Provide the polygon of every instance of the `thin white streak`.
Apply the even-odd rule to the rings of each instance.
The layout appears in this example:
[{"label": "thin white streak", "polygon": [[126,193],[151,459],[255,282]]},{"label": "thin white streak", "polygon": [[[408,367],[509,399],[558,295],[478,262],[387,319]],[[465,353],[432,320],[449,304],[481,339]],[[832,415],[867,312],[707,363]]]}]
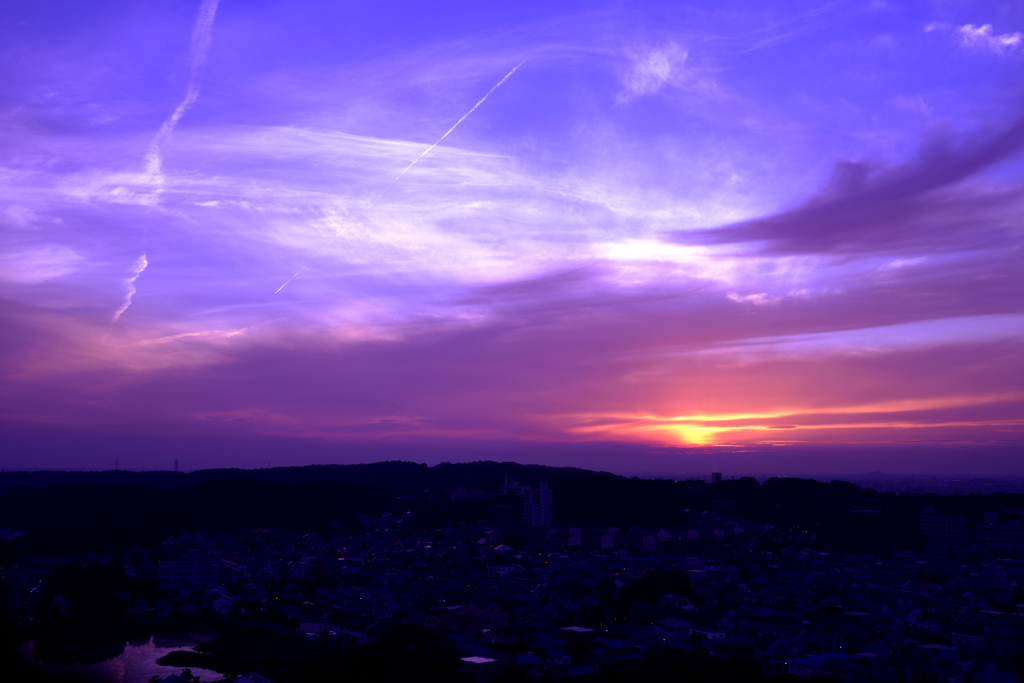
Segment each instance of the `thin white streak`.
[{"label": "thin white streak", "polygon": [[344,234],[348,229],[338,231],[338,232],[314,254],[312,258],[303,265],[287,280],[274,292],[274,295],[278,293],[307,268],[310,263],[314,260],[333,243],[336,239]]},{"label": "thin white streak", "polygon": [[443,141],[447,137],[470,115],[487,100],[490,95],[495,91],[522,66],[523,62],[520,62],[494,86],[464,115],[446,132],[433,144],[429,147],[414,160],[403,170],[399,173],[395,180],[397,180],[427,155]]},{"label": "thin white streak", "polygon": [[304,264],[273,293],[276,294],[282,290],[293,280],[307,268],[310,262],[314,259],[336,239],[339,235],[335,235],[315,254],[312,259]]},{"label": "thin white streak", "polygon": [[179,121],[197,99],[200,91],[202,68],[206,62],[212,39],[212,29],[219,0],[202,0],[193,30],[190,48],[190,74],[185,97],[168,119],[164,121],[150,145],[145,158],[145,170],[153,179],[159,191],[163,185],[161,145],[173,132]]},{"label": "thin white streak", "polygon": [[[433,144],[424,151],[396,176],[393,182],[397,182],[407,172],[434,149],[460,125],[464,120],[485,102],[492,93],[496,90],[512,75],[521,67],[524,62],[520,62],[482,97],[479,101]],[[303,265],[274,292],[275,295],[281,291],[293,280],[306,269],[311,262],[332,244],[339,237],[346,231],[342,230],[337,233],[325,244]]]},{"label": "thin white streak", "polygon": [[111,324],[116,323],[121,316],[127,309],[131,305],[133,296],[136,292],[135,282],[148,265],[147,255],[143,253],[134,263],[130,269],[131,277],[124,279],[123,281],[127,288],[125,298],[121,306],[114,314]]}]

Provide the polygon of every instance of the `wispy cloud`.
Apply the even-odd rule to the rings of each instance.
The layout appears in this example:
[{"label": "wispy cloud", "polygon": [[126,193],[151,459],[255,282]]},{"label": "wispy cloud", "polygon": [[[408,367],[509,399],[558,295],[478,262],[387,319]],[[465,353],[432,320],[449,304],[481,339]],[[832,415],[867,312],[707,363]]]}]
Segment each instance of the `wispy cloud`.
[{"label": "wispy cloud", "polygon": [[668,85],[678,84],[686,79],[685,71],[689,52],[672,41],[665,45],[634,55],[631,60],[631,67],[625,79],[625,99],[654,94]]},{"label": "wispy cloud", "polygon": [[202,0],[193,28],[189,53],[189,75],[185,96],[172,113],[162,124],[158,132],[151,142],[145,157],[145,170],[155,184],[159,193],[164,183],[162,147],[170,137],[183,116],[199,97],[202,80],[202,74],[212,41],[212,31],[219,0]]},{"label": "wispy cloud", "polygon": [[123,280],[126,290],[123,302],[114,314],[111,323],[116,323],[121,316],[128,308],[131,305],[133,297],[137,291],[135,283],[148,265],[148,261],[144,253],[132,265],[129,270],[130,276]]},{"label": "wispy cloud", "polygon": [[[424,158],[439,145],[464,121],[478,108],[503,84],[523,65],[521,61],[499,81],[437,140],[414,159],[403,169],[398,173],[393,182],[397,182],[420,161]],[[345,229],[341,228],[313,256],[313,259],[328,248],[340,237],[345,233]],[[307,262],[277,289],[274,294],[280,293],[288,284],[302,273],[308,266],[310,262]]]},{"label": "wispy cloud", "polygon": [[956,34],[963,46],[971,48],[985,50],[999,54],[1005,54],[1016,51],[1021,47],[1022,39],[1022,34],[1018,32],[1008,33],[999,35],[995,34],[991,24],[976,26],[972,24],[967,24],[956,28]]},{"label": "wispy cloud", "polygon": [[83,258],[76,251],[64,245],[48,244],[41,246],[0,255],[0,279],[13,283],[26,284],[36,284],[74,272]]},{"label": "wispy cloud", "polygon": [[1018,188],[998,191],[953,187],[1001,161],[1017,156],[1024,145],[1024,116],[1018,116],[993,135],[978,135],[956,147],[951,140],[936,136],[921,148],[917,158],[901,167],[885,168],[863,162],[845,161],[837,163],[828,189],[798,209],[705,231],[672,233],[672,240],[686,243],[704,241],[712,243],[756,242],[772,253],[845,253],[890,252],[923,247],[953,249],[973,245],[985,245],[1008,237],[1009,216],[1018,211],[1024,196]]},{"label": "wispy cloud", "polygon": [[929,22],[924,27],[924,33],[935,33],[950,36],[961,46],[968,49],[986,52],[998,55],[1009,55],[1015,53],[1021,46],[1023,38],[1021,32],[1014,32],[1002,34],[996,34],[992,24],[975,25],[970,23],[957,26],[948,22]]}]

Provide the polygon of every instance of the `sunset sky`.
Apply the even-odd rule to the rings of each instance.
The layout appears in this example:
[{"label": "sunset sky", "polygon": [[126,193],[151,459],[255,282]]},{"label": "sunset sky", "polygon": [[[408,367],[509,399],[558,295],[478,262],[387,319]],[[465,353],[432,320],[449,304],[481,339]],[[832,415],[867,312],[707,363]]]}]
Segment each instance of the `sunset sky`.
[{"label": "sunset sky", "polygon": [[[785,452],[886,452],[889,470],[972,470],[971,449],[1001,453],[987,471],[1024,473],[1024,3],[947,1],[744,2],[364,2],[253,0],[9,0],[0,19],[0,429],[19,436],[0,451],[0,467],[108,468],[89,441],[116,438],[136,468],[166,467],[145,455],[145,442],[180,435],[219,445],[208,465],[266,466],[242,454],[242,442],[390,445],[454,446],[469,454],[474,443],[570,448],[587,467],[586,443],[601,447],[601,468],[628,471],[635,452],[664,460],[666,472],[712,454],[757,453],[768,470]],[[280,448],[274,464],[305,464],[311,457]],[[900,463],[901,448],[928,455]]]}]

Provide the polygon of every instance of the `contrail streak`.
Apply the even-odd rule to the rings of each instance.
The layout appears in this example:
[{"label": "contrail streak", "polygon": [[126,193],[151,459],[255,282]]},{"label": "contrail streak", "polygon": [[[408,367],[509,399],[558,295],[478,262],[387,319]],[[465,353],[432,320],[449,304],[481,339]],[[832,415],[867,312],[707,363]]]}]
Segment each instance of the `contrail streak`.
[{"label": "contrail streak", "polygon": [[293,280],[307,268],[309,264],[336,240],[342,233],[340,232],[334,236],[320,249],[314,254],[312,258],[303,265],[274,292],[275,295],[282,290]]},{"label": "contrail streak", "polygon": [[124,279],[124,283],[127,287],[125,298],[121,306],[115,313],[111,322],[113,326],[132,303],[132,298],[136,291],[135,282],[148,265],[147,255],[143,254],[135,261],[130,269],[131,277]]},{"label": "contrail streak", "polygon": [[192,34],[190,49],[190,73],[185,97],[175,110],[163,123],[150,145],[145,158],[146,172],[153,177],[160,187],[163,183],[161,145],[172,133],[182,117],[198,98],[200,90],[202,67],[205,65],[212,39],[212,29],[219,0],[203,0],[200,6]]},{"label": "contrail streak", "polygon": [[522,66],[523,62],[520,62],[494,86],[464,115],[446,132],[433,144],[414,160],[403,170],[399,173],[395,180],[397,180],[427,155],[443,141],[447,137],[470,115],[487,100],[490,95],[496,90]]},{"label": "contrail streak", "polygon": [[274,294],[278,293],[307,268],[309,264],[328,248],[336,239],[344,234],[348,230],[346,229],[339,231],[327,242],[302,266],[275,291]]},{"label": "contrail streak", "polygon": [[[484,103],[493,92],[497,89],[522,66],[524,62],[520,62],[482,97],[477,103],[434,143],[423,152],[395,177],[394,182],[396,182],[417,163],[425,157],[447,137],[471,114]],[[335,235],[314,254],[312,258],[303,265],[273,293],[276,294],[283,290],[287,285],[306,269],[311,262],[325,250],[339,237],[346,231],[342,230]]]}]

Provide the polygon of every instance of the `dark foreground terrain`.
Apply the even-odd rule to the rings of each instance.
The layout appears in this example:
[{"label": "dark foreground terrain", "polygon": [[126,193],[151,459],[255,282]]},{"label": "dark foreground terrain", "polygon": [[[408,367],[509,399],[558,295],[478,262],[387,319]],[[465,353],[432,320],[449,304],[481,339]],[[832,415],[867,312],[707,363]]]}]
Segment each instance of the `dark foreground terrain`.
[{"label": "dark foreground terrain", "polygon": [[[1024,495],[899,495],[846,483],[791,479],[703,481],[642,480],[583,470],[487,462],[427,466],[394,461],[369,465],[192,472],[0,473],[0,559],[3,575],[3,669],[8,680],[76,680],[40,672],[17,653],[30,640],[36,660],[80,667],[120,656],[127,644],[202,631],[210,638],[156,660],[158,665],[215,671],[226,680],[253,671],[274,681],[461,681],[480,680],[781,681],[821,674],[868,681],[951,680],[1013,683],[1024,660],[1024,588]],[[552,490],[554,516],[548,524],[524,523],[525,493],[541,481]],[[514,479],[525,486],[504,489]]]}]

